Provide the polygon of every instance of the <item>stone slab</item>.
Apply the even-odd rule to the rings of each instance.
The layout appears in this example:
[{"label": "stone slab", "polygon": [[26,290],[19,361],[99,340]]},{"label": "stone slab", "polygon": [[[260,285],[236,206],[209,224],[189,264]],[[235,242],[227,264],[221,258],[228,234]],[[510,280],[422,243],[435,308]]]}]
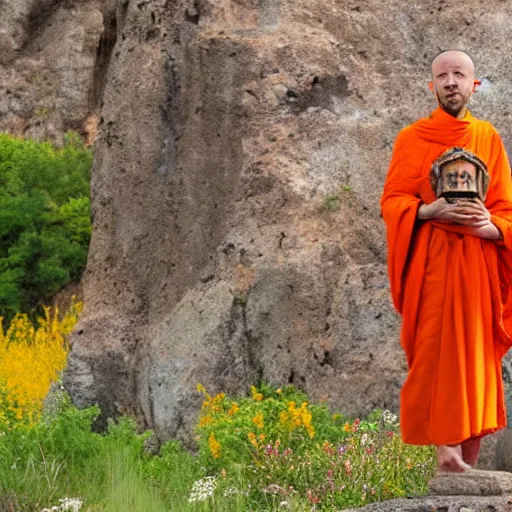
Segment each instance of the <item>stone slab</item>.
[{"label": "stone slab", "polygon": [[509,496],[497,496],[478,497],[468,496],[433,496],[412,499],[402,498],[372,504],[356,509],[346,509],[342,512],[512,512],[512,507]]},{"label": "stone slab", "polygon": [[501,471],[491,471],[473,469],[460,473],[446,473],[440,472],[435,475],[429,483],[430,494],[434,495],[455,496],[497,496],[506,494],[512,492],[512,473]]}]

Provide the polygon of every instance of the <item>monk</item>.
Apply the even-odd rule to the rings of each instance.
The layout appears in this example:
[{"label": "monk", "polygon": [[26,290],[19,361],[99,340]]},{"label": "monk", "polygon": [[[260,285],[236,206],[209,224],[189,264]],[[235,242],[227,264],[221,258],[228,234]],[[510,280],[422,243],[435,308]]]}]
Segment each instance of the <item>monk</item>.
[{"label": "monk", "polygon": [[[490,123],[474,118],[466,107],[477,86],[473,61],[466,53],[458,50],[447,50],[437,55],[432,62],[432,80],[429,85],[439,106],[430,115],[403,129],[396,140],[381,202],[382,214],[387,227],[389,277],[394,305],[402,316],[401,344],[407,357],[408,375],[401,392],[400,421],[404,443],[436,446],[438,467],[441,471],[462,472],[476,464],[482,437],[506,426],[506,418],[500,361],[512,343],[512,214],[512,187],[510,165],[500,136]],[[451,147],[462,147],[476,155],[487,165],[490,181],[485,201],[448,200],[436,197],[430,179],[432,162]]]}]

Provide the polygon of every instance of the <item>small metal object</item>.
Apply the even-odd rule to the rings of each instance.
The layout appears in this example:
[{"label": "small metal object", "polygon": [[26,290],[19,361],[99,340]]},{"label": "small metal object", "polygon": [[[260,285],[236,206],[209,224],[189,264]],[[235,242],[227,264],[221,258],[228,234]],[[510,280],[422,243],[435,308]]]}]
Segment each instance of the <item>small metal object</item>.
[{"label": "small metal object", "polygon": [[432,166],[430,176],[432,185],[437,198],[444,197],[448,202],[453,202],[458,198],[465,198],[471,200],[478,198],[484,202],[487,192],[490,178],[488,173],[486,164],[472,152],[463,148],[458,147],[454,147],[447,150],[435,160]]}]

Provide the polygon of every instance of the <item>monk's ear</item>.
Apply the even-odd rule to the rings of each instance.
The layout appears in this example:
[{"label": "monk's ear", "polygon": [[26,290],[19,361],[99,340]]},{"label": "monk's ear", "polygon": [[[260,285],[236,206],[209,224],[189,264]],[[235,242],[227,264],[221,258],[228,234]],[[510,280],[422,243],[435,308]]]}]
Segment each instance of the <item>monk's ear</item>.
[{"label": "monk's ear", "polygon": [[474,92],[478,89],[476,88],[481,85],[481,81],[477,79],[475,79],[473,83],[473,87],[472,92]]},{"label": "monk's ear", "polygon": [[433,81],[430,81],[428,85],[430,91],[433,92],[434,92],[434,86]]}]

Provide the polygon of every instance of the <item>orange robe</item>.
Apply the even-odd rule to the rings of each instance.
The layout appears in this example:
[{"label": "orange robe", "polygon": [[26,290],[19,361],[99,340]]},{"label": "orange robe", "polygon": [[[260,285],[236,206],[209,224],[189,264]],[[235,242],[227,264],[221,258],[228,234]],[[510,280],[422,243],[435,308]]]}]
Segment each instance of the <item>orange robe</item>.
[{"label": "orange robe", "polygon": [[[401,345],[405,351],[409,368],[408,376],[401,392],[400,422],[404,441],[413,444],[457,444],[469,438],[483,436],[506,426],[506,418],[500,360],[512,344],[512,296],[509,292],[512,281],[512,187],[510,167],[501,138],[491,124],[472,117],[470,112],[460,121],[438,108],[429,118],[422,119],[402,130],[397,137],[381,203],[383,217],[387,225],[388,265],[393,303],[402,316]],[[498,242],[471,236],[467,227],[417,219],[417,210],[422,203],[430,203],[436,199],[429,179],[432,162],[447,149],[454,146],[469,149],[487,164],[491,179],[485,203],[504,238]]]}]

